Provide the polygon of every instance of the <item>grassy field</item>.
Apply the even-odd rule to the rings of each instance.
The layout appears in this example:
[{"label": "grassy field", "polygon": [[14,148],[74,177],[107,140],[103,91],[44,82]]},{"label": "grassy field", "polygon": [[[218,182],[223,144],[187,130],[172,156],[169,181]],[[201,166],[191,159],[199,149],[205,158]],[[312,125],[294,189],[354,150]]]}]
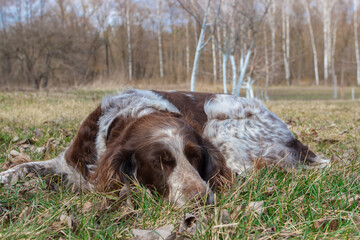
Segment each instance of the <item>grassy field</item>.
[{"label": "grassy field", "polygon": [[[267,107],[281,117],[289,126],[292,132],[315,151],[332,160],[331,168],[309,170],[299,169],[288,171],[276,169],[262,169],[251,172],[248,176],[239,178],[231,189],[225,189],[217,194],[215,204],[206,206],[193,202],[179,209],[164,201],[155,194],[149,194],[143,187],[135,187],[131,192],[131,196],[127,202],[118,202],[112,194],[87,193],[73,193],[68,189],[59,187],[59,179],[38,179],[25,183],[14,184],[10,187],[0,186],[0,239],[109,239],[113,238],[126,239],[133,238],[132,229],[155,229],[170,225],[174,232],[183,228],[185,213],[195,216],[195,226],[192,218],[186,222],[193,230],[183,231],[180,237],[186,236],[193,239],[233,239],[244,238],[255,239],[312,238],[340,239],[360,239],[360,101],[337,100],[307,101],[317,94],[310,91],[300,100],[280,100],[293,98],[278,89],[272,89],[274,101],[266,102]],[[0,93],[0,170],[7,168],[16,162],[28,157],[33,160],[44,160],[56,156],[69,144],[81,122],[97,105],[105,92],[97,91],[78,91],[62,93],[34,93],[30,92]],[[22,159],[14,158],[14,150],[21,152]]]}]

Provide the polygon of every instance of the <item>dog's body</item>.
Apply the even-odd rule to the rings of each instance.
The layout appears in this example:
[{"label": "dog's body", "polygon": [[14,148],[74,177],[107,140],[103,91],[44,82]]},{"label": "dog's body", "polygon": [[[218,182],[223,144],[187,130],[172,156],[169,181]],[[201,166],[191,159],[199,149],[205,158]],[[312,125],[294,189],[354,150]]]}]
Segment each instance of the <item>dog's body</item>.
[{"label": "dog's body", "polygon": [[182,204],[195,196],[211,195],[209,188],[220,187],[223,182],[231,181],[233,173],[239,174],[251,169],[256,164],[273,164],[288,167],[293,167],[300,163],[310,164],[325,163],[293,136],[284,123],[258,100],[241,98],[229,95],[185,92],[164,92],[141,90],[128,90],[117,95],[104,98],[101,105],[83,122],[73,143],[61,154],[52,160],[22,164],[0,174],[0,182],[4,183],[14,181],[30,172],[36,172],[42,175],[53,173],[64,175],[68,183],[78,188],[107,190],[119,188],[131,178],[135,178],[143,185],[154,188],[173,202]]}]

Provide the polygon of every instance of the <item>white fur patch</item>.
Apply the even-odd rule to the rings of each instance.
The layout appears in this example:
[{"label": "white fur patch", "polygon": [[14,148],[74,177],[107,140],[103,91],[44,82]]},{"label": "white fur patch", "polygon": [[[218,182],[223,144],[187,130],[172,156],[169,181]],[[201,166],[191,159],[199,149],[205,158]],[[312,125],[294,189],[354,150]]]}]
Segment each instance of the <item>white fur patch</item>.
[{"label": "white fur patch", "polygon": [[97,156],[99,160],[105,151],[106,151],[105,140],[107,136],[108,130],[111,124],[117,117],[121,117],[126,118],[126,117],[137,118],[147,115],[157,110],[161,110],[170,112],[179,113],[179,110],[172,104],[157,94],[151,91],[147,90],[126,90],[128,91],[121,92],[116,95],[112,96],[105,97],[102,101],[101,107],[102,115],[99,120],[99,130],[96,141]]},{"label": "white fur patch", "polygon": [[267,161],[277,164],[283,161],[291,166],[292,162],[291,154],[285,144],[295,137],[288,129],[286,124],[280,120],[277,116],[268,110],[259,100],[243,98],[230,95],[219,95],[214,98],[206,102],[204,108],[208,121],[205,125],[203,132],[223,154],[227,162],[227,166],[235,173],[241,173],[253,167],[255,159],[262,158]]}]

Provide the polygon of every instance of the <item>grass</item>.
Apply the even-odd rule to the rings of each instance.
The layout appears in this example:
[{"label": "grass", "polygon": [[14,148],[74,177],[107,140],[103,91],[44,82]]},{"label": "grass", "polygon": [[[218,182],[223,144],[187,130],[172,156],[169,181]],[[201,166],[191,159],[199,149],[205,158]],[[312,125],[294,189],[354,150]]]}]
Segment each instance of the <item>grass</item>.
[{"label": "grass", "polygon": [[[10,187],[0,186],[0,239],[19,239],[23,238],[46,239],[72,238],[77,239],[108,239],[112,238],[127,239],[134,238],[130,229],[155,229],[172,223],[177,231],[185,213],[196,215],[199,226],[194,236],[188,235],[194,239],[234,239],[245,238],[256,239],[311,238],[356,239],[360,238],[360,211],[359,207],[360,191],[360,101],[334,101],[280,100],[267,102],[267,107],[287,122],[295,135],[317,152],[332,160],[332,168],[307,170],[299,169],[291,171],[276,169],[262,169],[251,172],[246,177],[238,178],[232,187],[216,194],[216,204],[206,206],[196,203],[190,203],[179,209],[166,202],[155,194],[150,195],[144,188],[137,186],[132,190],[130,200],[133,206],[117,201],[112,194],[87,193],[74,193],[69,189],[60,187],[56,179],[42,179],[34,180],[29,183],[18,183]],[[0,170],[10,161],[9,154],[11,150],[20,150],[19,141],[31,139],[31,146],[24,151],[34,160],[44,160],[56,156],[70,143],[82,121],[97,105],[103,95],[108,93],[103,91],[77,91],[61,93],[0,93]],[[262,202],[261,214],[247,211],[250,202]],[[50,138],[53,145],[44,153],[37,153],[35,148],[46,146]],[[284,99],[279,89],[272,89],[274,94],[272,99]],[[308,96],[315,95],[310,92]]]}]

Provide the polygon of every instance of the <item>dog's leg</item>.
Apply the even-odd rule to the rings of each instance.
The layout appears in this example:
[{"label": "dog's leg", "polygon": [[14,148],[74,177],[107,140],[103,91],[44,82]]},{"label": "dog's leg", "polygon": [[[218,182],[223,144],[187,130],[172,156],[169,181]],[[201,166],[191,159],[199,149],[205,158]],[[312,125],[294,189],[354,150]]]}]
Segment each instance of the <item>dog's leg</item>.
[{"label": "dog's leg", "polygon": [[65,151],[53,159],[45,161],[34,162],[24,163],[14,167],[6,171],[0,173],[0,184],[12,184],[16,182],[30,173],[34,173],[42,177],[49,175],[61,175],[64,179],[66,183],[73,186],[77,189],[86,189],[90,190],[94,187],[77,171],[72,167],[68,165],[64,157],[65,155]]}]

